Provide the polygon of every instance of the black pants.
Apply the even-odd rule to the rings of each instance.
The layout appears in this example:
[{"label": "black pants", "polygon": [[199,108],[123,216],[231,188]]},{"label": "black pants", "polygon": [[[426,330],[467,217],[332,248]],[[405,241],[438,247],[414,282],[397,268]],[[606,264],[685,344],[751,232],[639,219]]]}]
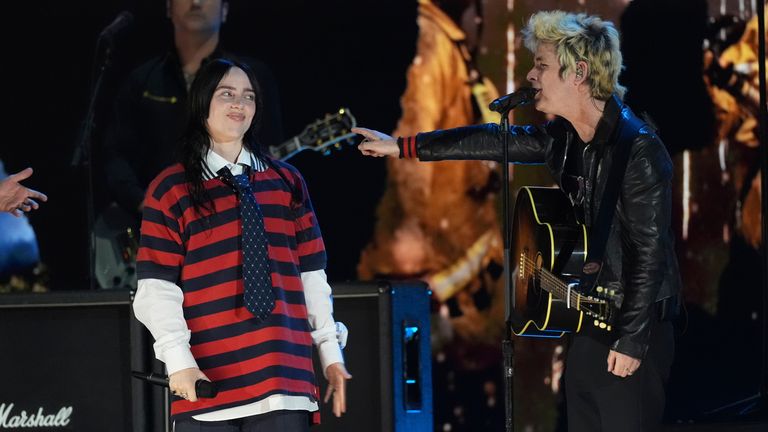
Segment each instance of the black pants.
[{"label": "black pants", "polygon": [[286,432],[309,432],[310,419],[308,411],[297,411],[281,410],[259,415],[232,420],[220,421],[198,421],[191,418],[175,422],[173,432]]},{"label": "black pants", "polygon": [[636,432],[656,431],[660,429],[665,403],[665,388],[674,355],[674,338],[672,324],[668,322],[655,322],[652,328],[648,351],[638,370],[632,376],[621,378],[607,372],[607,358],[609,350],[609,339],[604,332],[591,326],[573,337],[566,362],[565,380],[568,432]]}]

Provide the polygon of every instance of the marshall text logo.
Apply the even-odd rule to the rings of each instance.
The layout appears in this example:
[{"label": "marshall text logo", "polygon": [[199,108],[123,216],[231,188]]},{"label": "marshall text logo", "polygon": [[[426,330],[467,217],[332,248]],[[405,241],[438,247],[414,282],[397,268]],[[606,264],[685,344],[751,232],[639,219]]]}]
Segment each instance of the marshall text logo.
[{"label": "marshall text logo", "polygon": [[13,411],[14,403],[2,403],[0,406],[0,429],[30,428],[49,427],[62,427],[67,426],[70,422],[70,417],[73,411],[71,406],[60,408],[56,414],[46,414],[40,406],[36,413],[28,414],[26,410],[22,410],[17,413]]}]

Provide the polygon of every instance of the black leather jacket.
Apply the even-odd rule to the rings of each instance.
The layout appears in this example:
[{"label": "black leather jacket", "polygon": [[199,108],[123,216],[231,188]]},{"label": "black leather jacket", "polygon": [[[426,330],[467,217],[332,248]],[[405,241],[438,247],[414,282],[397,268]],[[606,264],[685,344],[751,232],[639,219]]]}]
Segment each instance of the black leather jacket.
[{"label": "black leather jacket", "polygon": [[[594,138],[583,150],[585,182],[584,220],[589,227],[596,217],[608,173],[602,167],[612,159],[619,128],[634,128],[629,158],[604,256],[604,270],[600,276],[599,284],[616,288],[619,292],[620,312],[614,324],[612,349],[636,358],[642,358],[646,353],[652,321],[658,320],[662,307],[676,311],[681,284],[671,228],[671,191],[672,163],[666,148],[650,126],[638,118],[614,95],[607,103]],[[501,161],[503,156],[502,139],[498,125],[488,124],[418,134],[416,138],[416,154],[421,161],[472,159]],[[573,127],[565,119],[558,118],[541,126],[512,126],[509,150],[510,160],[517,163],[544,163],[562,189],[565,162],[569,147],[579,140]]]}]

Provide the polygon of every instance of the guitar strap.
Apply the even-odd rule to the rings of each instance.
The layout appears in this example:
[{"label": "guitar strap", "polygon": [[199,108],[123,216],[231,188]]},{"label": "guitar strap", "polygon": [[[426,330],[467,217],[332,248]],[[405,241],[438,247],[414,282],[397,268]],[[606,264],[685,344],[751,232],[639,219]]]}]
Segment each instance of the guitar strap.
[{"label": "guitar strap", "polygon": [[[603,257],[612,225],[619,194],[628,162],[633,141],[639,129],[645,123],[623,119],[619,128],[615,133],[618,137],[614,145],[614,152],[608,170],[608,175],[597,215],[590,231],[588,239],[588,253],[582,271],[579,288],[582,293],[589,293],[594,289],[603,267]],[[607,151],[607,145],[602,151]]]}]

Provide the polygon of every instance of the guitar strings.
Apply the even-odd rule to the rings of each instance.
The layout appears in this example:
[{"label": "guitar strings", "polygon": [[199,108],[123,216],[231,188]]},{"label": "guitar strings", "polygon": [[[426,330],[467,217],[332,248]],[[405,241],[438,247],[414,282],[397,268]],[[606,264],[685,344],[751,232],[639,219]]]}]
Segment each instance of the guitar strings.
[{"label": "guitar strings", "polygon": [[[555,294],[560,294],[561,299],[568,296],[568,289],[567,285],[553,274],[545,269],[537,266],[533,260],[524,256],[525,270],[535,276],[538,274],[539,279],[550,284]],[[571,301],[577,304],[594,304],[599,306],[606,305],[606,301],[598,299],[591,299],[576,292],[570,290]]]}]

